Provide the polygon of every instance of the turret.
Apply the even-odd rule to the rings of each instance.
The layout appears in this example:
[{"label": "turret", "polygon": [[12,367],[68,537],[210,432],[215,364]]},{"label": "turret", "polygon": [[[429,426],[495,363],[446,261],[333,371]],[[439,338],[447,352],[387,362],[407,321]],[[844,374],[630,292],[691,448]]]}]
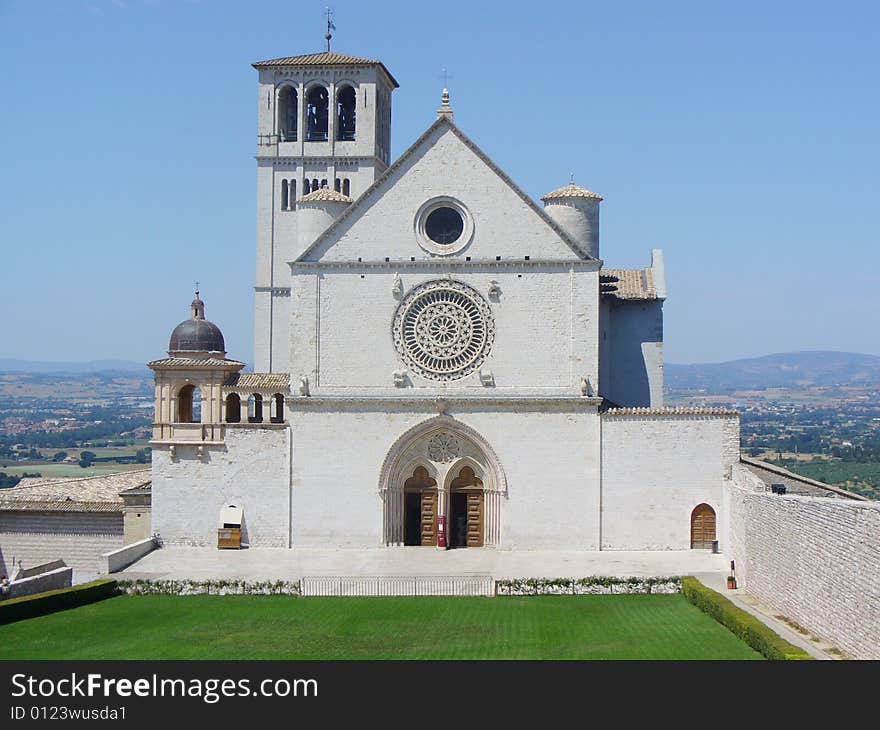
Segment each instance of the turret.
[{"label": "turret", "polygon": [[594,258],[599,258],[599,203],[604,199],[599,195],[578,185],[572,180],[568,185],[550,192],[541,198],[545,205],[545,212],[574,240],[581,250]]},{"label": "turret", "polygon": [[318,236],[332,224],[335,219],[339,217],[352,202],[351,198],[339,192],[326,188],[322,188],[300,198],[297,202],[298,211],[297,232],[299,250],[304,251],[313,243]]}]

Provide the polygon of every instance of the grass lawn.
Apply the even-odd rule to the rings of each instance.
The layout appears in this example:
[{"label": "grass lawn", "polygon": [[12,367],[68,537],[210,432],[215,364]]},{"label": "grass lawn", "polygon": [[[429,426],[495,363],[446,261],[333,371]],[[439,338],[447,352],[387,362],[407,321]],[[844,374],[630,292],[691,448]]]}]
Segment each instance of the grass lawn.
[{"label": "grass lawn", "polygon": [[624,595],[606,596],[354,598],[300,598],[284,596],[119,596],[102,602],[2,626],[1,659],[573,659],[761,659],[759,655],[717,622],[694,607],[681,595]]}]

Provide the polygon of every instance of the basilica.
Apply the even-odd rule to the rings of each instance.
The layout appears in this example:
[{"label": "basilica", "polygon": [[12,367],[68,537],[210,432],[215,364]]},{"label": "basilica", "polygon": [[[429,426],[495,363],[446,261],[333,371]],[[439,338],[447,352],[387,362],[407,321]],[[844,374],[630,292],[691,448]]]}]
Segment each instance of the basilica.
[{"label": "basilica", "polygon": [[348,548],[651,550],[726,550],[725,485],[739,459],[739,415],[723,409],[668,409],[663,405],[663,304],[667,295],[662,250],[647,250],[645,269],[607,268],[600,253],[600,195],[571,180],[536,202],[458,126],[445,88],[433,123],[394,161],[390,155],[392,95],[398,84],[383,62],[329,51],[257,62],[257,204],[254,371],[228,356],[223,336],[197,292],[188,316],[171,334],[168,356],[148,363],[156,375],[152,483],[152,528],[166,545],[218,545],[218,529],[235,528],[242,546]]}]

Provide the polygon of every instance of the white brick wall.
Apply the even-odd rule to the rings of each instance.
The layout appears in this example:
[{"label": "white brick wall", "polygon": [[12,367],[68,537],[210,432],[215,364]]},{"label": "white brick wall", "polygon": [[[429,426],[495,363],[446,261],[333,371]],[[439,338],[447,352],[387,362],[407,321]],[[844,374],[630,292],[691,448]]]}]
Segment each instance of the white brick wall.
[{"label": "white brick wall", "polygon": [[92,578],[96,574],[99,555],[123,547],[123,516],[121,511],[110,513],[44,512],[9,511],[0,513],[0,571],[10,575],[13,565],[20,561],[25,568],[61,558],[69,566],[74,568],[74,582]]},{"label": "white brick wall", "polygon": [[[487,390],[480,382],[478,371],[460,380],[443,383],[431,382],[411,372],[412,388],[401,391],[478,389],[484,393],[504,394],[505,389],[559,390],[574,394],[582,376],[598,381],[597,321],[598,275],[595,271],[572,272],[562,265],[556,267],[524,268],[521,273],[473,268],[464,270],[454,278],[475,288],[490,305],[495,323],[495,338],[489,356],[481,367],[494,373],[495,387]],[[312,386],[327,392],[361,392],[365,389],[393,389],[393,372],[406,367],[393,345],[392,322],[400,301],[392,296],[395,273],[393,269],[366,272],[356,269],[323,270],[320,278],[304,275],[294,277],[291,331],[292,383],[306,373]],[[443,278],[443,273],[408,269],[399,272],[405,294],[423,282]],[[496,302],[487,297],[491,280],[499,281],[502,293]]]},{"label": "white brick wall", "polygon": [[[521,405],[518,410],[501,406],[479,410],[456,410],[452,417],[480,433],[494,449],[506,474],[509,496],[501,504],[501,548],[597,549],[598,539],[598,414],[589,411],[549,412]],[[291,415],[294,437],[293,495],[294,545],[301,546],[375,547],[382,544],[383,514],[378,482],[384,458],[398,437],[412,427],[435,416],[434,412],[393,405],[382,411],[350,407],[349,411],[309,408],[308,413],[293,406]]]},{"label": "white brick wall", "polygon": [[[756,493],[736,484],[730,484],[730,510],[731,550],[742,587],[781,613],[856,657],[880,660],[880,504],[837,499]],[[747,484],[738,472],[737,477],[741,484]]]},{"label": "white brick wall", "polygon": [[216,546],[220,510],[226,503],[234,503],[244,509],[243,541],[255,546],[288,547],[290,496],[288,429],[283,427],[245,427],[227,427],[225,447],[205,447],[206,455],[201,459],[197,458],[195,446],[176,446],[176,458],[170,459],[167,447],[154,447],[153,456],[152,510],[153,528],[165,543]]},{"label": "white brick wall", "polygon": [[[648,415],[602,415],[602,549],[625,550],[690,549],[690,517],[694,507],[705,502],[716,511],[716,526],[724,525],[723,482],[738,449],[738,416]],[[725,551],[723,531],[716,527],[721,551]]]}]

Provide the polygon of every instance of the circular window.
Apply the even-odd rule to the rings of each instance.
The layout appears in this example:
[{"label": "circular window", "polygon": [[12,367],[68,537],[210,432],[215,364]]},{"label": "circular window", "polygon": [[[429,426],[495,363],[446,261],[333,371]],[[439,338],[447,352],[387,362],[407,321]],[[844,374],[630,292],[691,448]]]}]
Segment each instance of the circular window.
[{"label": "circular window", "polygon": [[489,306],[476,290],[460,282],[444,280],[425,283],[415,288],[399,305],[393,324],[393,334],[395,345],[402,358],[413,371],[431,380],[451,380],[463,377],[474,371],[486,357],[494,340],[494,324]]},{"label": "circular window", "polygon": [[425,221],[425,234],[434,242],[441,245],[447,245],[455,243],[461,236],[464,229],[464,220],[458,211],[450,207],[439,207],[429,213]]},{"label": "circular window", "polygon": [[430,253],[438,255],[447,255],[458,253],[470,243],[474,232],[474,222],[469,212],[459,201],[447,196],[442,196],[430,200],[423,204],[415,216],[415,234],[420,246]]}]

